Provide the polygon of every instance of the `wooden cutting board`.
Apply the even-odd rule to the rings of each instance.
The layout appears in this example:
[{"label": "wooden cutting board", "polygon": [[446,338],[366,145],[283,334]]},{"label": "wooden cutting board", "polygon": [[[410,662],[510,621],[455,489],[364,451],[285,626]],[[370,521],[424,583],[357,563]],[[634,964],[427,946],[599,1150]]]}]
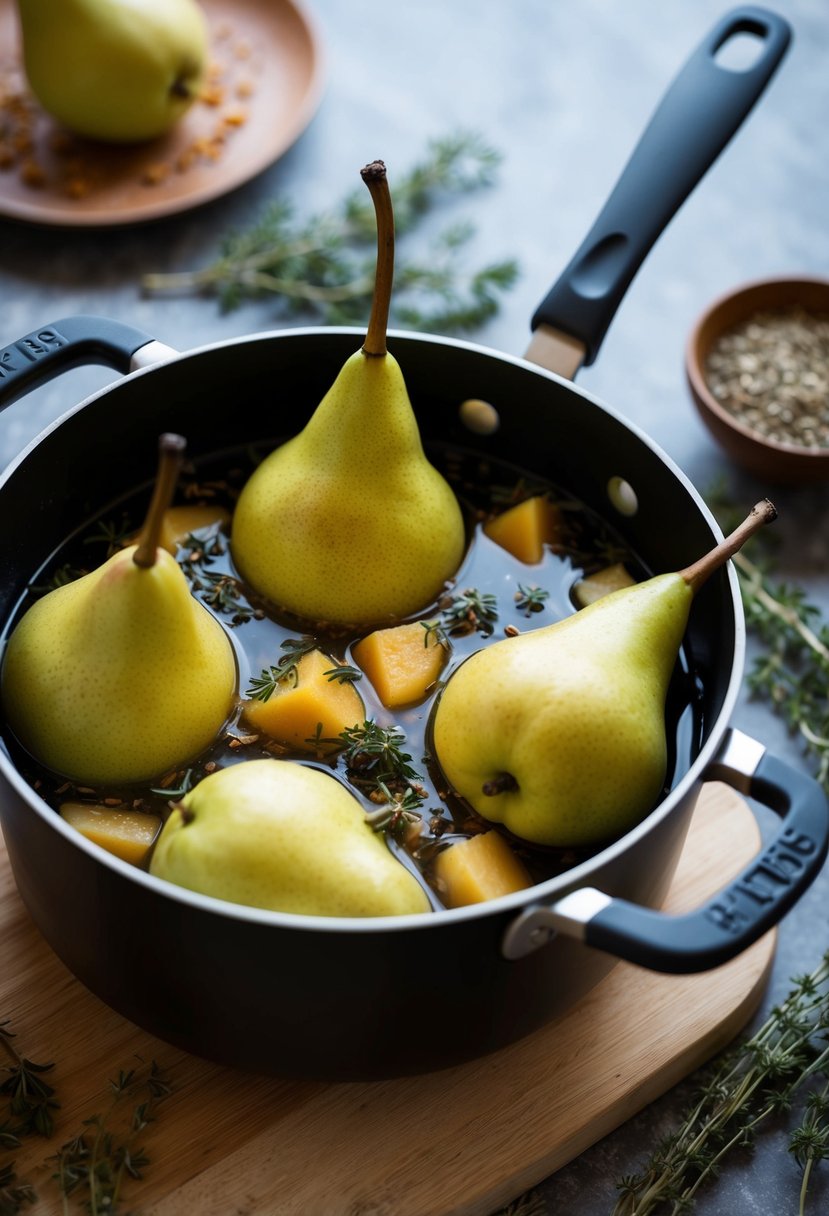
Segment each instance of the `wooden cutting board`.
[{"label": "wooden cutting board", "polygon": [[[68,973],[33,926],[15,890],[4,848],[0,847],[0,1020],[9,1019],[22,1052],[35,1061],[56,1061],[52,1079],[60,1101],[53,1142],[28,1140],[15,1155],[18,1177],[36,1184],[38,1216],[58,1216],[62,1208],[44,1158],[81,1129],[82,1121],[106,1108],[108,1080],[140,1059],[157,1061],[175,1087],[143,1139],[150,1161],[143,1179],[125,1188],[123,1210],[147,1216],[466,1216],[486,1216],[552,1173],[677,1082],[730,1041],[742,1029],[760,1002],[774,953],[772,933],[737,959],[714,971],[690,977],[659,976],[622,963],[570,1013],[521,1042],[479,1061],[417,1078],[367,1084],[300,1083],[253,1077],[203,1062],[168,1046],[113,1013]],[[725,786],[711,785],[702,795],[667,905],[673,912],[690,908],[730,878],[756,851],[760,841],[753,816],[741,799]]]}]

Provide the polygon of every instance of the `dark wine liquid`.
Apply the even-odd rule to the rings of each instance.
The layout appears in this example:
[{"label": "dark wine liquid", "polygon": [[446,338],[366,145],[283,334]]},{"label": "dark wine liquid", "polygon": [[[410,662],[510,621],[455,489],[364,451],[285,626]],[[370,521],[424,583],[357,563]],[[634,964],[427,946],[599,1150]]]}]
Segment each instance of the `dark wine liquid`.
[{"label": "dark wine liquid", "polygon": [[[436,854],[446,844],[493,827],[448,791],[429,752],[429,718],[440,687],[467,656],[515,631],[525,632],[570,615],[575,609],[574,590],[581,577],[620,561],[638,582],[651,573],[602,518],[561,489],[515,467],[454,448],[430,448],[429,457],[451,483],[465,513],[469,543],[463,563],[446,594],[409,619],[441,620],[451,650],[438,685],[422,704],[394,712],[381,705],[366,677],[355,683],[364,703],[366,719],[384,728],[397,728],[406,737],[399,744],[416,776],[406,802],[415,809],[395,817],[385,831],[389,846],[420,879],[436,908],[442,906],[430,879]],[[195,533],[176,555],[196,595],[227,628],[238,655],[240,696],[244,698],[252,679],[281,661],[287,640],[312,642],[330,657],[352,666],[351,647],[366,633],[326,628],[276,612],[243,586],[232,563],[227,536],[215,527]],[[6,741],[17,767],[44,800],[57,810],[66,800],[83,800],[168,815],[171,802],[213,770],[254,758],[279,757],[324,768],[344,783],[370,813],[379,805],[370,767],[349,767],[342,751],[326,755],[291,750],[261,734],[255,737],[241,716],[241,703],[225,731],[206,752],[174,772],[161,773],[145,786],[81,787],[41,767],[10,738]],[[146,489],[130,494],[66,541],[33,579],[24,606],[52,587],[94,568],[141,526],[148,501]],[[486,519],[534,494],[545,494],[558,505],[563,523],[560,542],[550,547],[538,565],[525,565],[483,534]],[[664,793],[680,780],[696,756],[701,740],[700,691],[687,652],[679,656],[667,703],[668,766]],[[176,502],[215,502],[232,511],[236,496],[255,465],[255,456],[248,451],[219,454],[184,472]],[[596,851],[536,847],[509,837],[536,882],[556,875]],[[458,628],[444,615],[453,599],[470,589],[494,598],[495,619],[473,618]],[[547,594],[539,611],[529,607],[524,593],[535,586]]]}]

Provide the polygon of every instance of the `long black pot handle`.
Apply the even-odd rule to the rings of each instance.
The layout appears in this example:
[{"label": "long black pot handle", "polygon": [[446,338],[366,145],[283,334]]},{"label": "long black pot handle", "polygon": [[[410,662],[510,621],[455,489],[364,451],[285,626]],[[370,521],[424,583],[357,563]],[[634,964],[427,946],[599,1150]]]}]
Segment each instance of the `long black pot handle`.
[{"label": "long black pot handle", "polygon": [[133,358],[138,350],[154,341],[152,336],[138,329],[117,321],[90,315],[76,315],[43,326],[0,350],[0,410],[40,384],[77,365],[98,363],[127,375],[133,369]]},{"label": "long black pot handle", "polygon": [[673,917],[590,888],[581,888],[565,896],[554,905],[528,906],[509,926],[503,940],[503,953],[512,960],[534,951],[560,933],[634,963],[661,972],[680,974],[709,970],[736,956],[778,923],[817,876],[826,857],[829,840],[829,804],[821,786],[814,779],[766,753],[763,746],[741,732],[732,729],[706,775],[709,780],[722,780],[783,816],[778,833],[733,881],[693,912]]},{"label": "long black pot handle", "polygon": [[[659,235],[739,127],[771,79],[791,40],[791,27],[783,18],[761,7],[747,6],[735,9],[721,19],[687,61],[659,105],[592,229],[532,318],[532,330],[543,324],[584,344],[584,365],[593,363],[609,325],[629,285]],[[762,38],[762,47],[753,65],[740,72],[720,65],[715,58],[729,39],[742,33]]]}]

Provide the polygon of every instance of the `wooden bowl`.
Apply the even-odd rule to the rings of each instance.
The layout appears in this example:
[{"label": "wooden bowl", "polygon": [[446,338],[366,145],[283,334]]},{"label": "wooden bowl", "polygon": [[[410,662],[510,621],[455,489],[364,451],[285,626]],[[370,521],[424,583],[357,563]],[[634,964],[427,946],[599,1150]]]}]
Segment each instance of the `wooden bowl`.
[{"label": "wooden bowl", "polygon": [[781,312],[795,308],[829,317],[829,280],[805,277],[796,279],[782,278],[752,282],[720,297],[699,317],[689,336],[685,358],[686,374],[693,399],[704,423],[734,461],[759,478],[779,484],[792,484],[829,480],[829,447],[807,447],[795,441],[784,442],[766,437],[748,422],[740,420],[712,392],[706,368],[708,357],[720,337],[758,312]]}]

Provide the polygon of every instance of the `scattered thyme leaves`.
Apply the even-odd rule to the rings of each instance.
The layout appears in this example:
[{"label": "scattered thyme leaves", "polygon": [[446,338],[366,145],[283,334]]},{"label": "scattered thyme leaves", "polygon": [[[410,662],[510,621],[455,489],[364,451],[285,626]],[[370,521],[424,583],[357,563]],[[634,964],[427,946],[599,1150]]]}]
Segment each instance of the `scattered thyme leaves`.
[{"label": "scattered thyme leaves", "polygon": [[262,669],[259,677],[252,678],[245,695],[249,698],[262,701],[268,701],[275,691],[278,684],[283,681],[290,680],[293,687],[298,685],[298,666],[301,659],[316,648],[314,640],[310,638],[286,639],[280,645],[286,652],[276,665]]},{"label": "scattered thyme leaves", "polygon": [[383,782],[377,782],[377,792],[384,800],[378,808],[366,814],[366,820],[374,831],[383,831],[399,840],[407,834],[412,825],[422,823],[422,817],[419,811],[423,800],[423,793],[418,787],[408,786],[402,791],[392,791]]},{"label": "scattered thyme leaves", "polygon": [[746,681],[752,694],[767,701],[786,724],[790,732],[800,736],[805,754],[816,760],[816,779],[829,790],[829,624],[823,620],[819,608],[810,603],[803,589],[784,582],[777,582],[741,552],[733,558],[738,573],[748,629],[763,643],[764,651],[754,659]]},{"label": "scattered thyme leaves", "polygon": [[58,1108],[54,1088],[44,1080],[44,1074],[52,1071],[54,1065],[50,1063],[43,1064],[32,1061],[22,1055],[13,1042],[15,1036],[9,1028],[9,1022],[5,1021],[0,1024],[0,1045],[12,1063],[0,1069],[0,1093],[5,1109],[4,1121],[0,1125],[0,1132],[8,1145],[23,1136],[35,1134],[48,1137],[53,1131],[52,1111]]},{"label": "scattered thyme leaves", "polygon": [[536,585],[526,586],[519,584],[515,597],[516,606],[528,617],[543,610],[544,605],[549,598],[550,592]]},{"label": "scattered thyme leaves", "polygon": [[[826,1079],[829,1062],[826,1028],[829,1023],[829,950],[813,973],[794,979],[789,994],[752,1036],[724,1055],[706,1072],[697,1097],[684,1115],[680,1126],[659,1145],[640,1173],[621,1179],[614,1216],[644,1216],[663,1211],[677,1212],[689,1210],[700,1188],[711,1181],[730,1151],[753,1143],[764,1121],[789,1110],[802,1087],[821,1073]],[[804,1124],[794,1138],[801,1163],[811,1165],[825,1155],[827,1118],[825,1103],[827,1090],[825,1083],[811,1103]],[[800,1213],[805,1211],[805,1190],[801,1191]],[[804,1186],[809,1185],[804,1164]]]},{"label": "scattered thyme leaves", "polygon": [[192,592],[217,613],[229,617],[232,625],[241,625],[259,615],[258,611],[251,606],[245,598],[241,584],[237,578],[228,572],[211,569],[216,560],[227,553],[227,540],[220,530],[220,525],[216,524],[210,528],[206,535],[189,534],[179,547],[177,559],[190,584]]},{"label": "scattered thyme leaves", "polygon": [[[331,212],[300,220],[289,200],[274,199],[250,227],[230,234],[223,242],[219,258],[203,270],[146,275],[141,282],[145,293],[196,293],[217,297],[224,312],[236,308],[245,300],[271,298],[279,316],[311,315],[326,324],[361,324],[368,315],[374,285],[376,226],[372,204],[366,200],[364,191],[354,190]],[[513,286],[519,274],[515,261],[506,260],[469,272],[461,256],[475,234],[471,223],[461,222],[445,228],[420,261],[408,256],[398,243],[392,321],[403,326],[447,332],[472,330],[496,314],[501,294]],[[501,156],[477,134],[462,132],[429,143],[423,160],[397,177],[393,187],[397,241],[414,231],[445,196],[471,193],[492,184]]]},{"label": "scattered thyme leaves", "polygon": [[350,683],[354,683],[362,678],[363,673],[359,668],[346,664],[337,664],[332,668],[325,671],[324,674],[328,679],[329,682],[337,682],[341,684]]},{"label": "scattered thyme leaves", "polygon": [[50,579],[44,584],[35,585],[32,589],[35,594],[40,595],[46,594],[76,580],[86,574],[88,570],[74,566],[69,563],[64,563],[53,572]]},{"label": "scattered thyme leaves", "polygon": [[33,1206],[37,1198],[36,1193],[30,1184],[19,1182],[15,1170],[13,1162],[0,1165],[0,1216],[18,1216],[25,1205]]},{"label": "scattered thyme leaves", "polygon": [[171,800],[182,798],[192,789],[195,782],[194,769],[188,768],[183,774],[177,786],[151,788],[150,793],[165,797]]},{"label": "scattered thyme leaves", "polygon": [[101,544],[106,546],[106,556],[110,557],[124,547],[135,529],[127,515],[123,515],[117,520],[99,520],[96,529],[83,538],[83,545]]},{"label": "scattered thyme leaves", "polygon": [[335,739],[317,741],[338,746],[351,783],[373,801],[402,814],[416,810],[425,798],[425,788],[420,784],[421,776],[413,767],[411,755],[403,750],[406,739],[405,733],[397,726],[382,727],[372,720],[365,720],[362,725],[347,728]]},{"label": "scattered thyme leaves", "polygon": [[[783,720],[793,736],[799,736],[805,756],[815,761],[815,777],[829,793],[829,624],[803,588],[776,577],[774,556],[779,539],[765,529],[753,537],[747,546],[731,559],[737,572],[748,630],[761,645],[760,653],[754,658],[747,676],[747,685],[752,695],[767,702],[772,710]],[[717,490],[709,500],[723,527],[727,529],[739,513]]]},{"label": "scattered thyme leaves", "polygon": [[105,1111],[84,1120],[81,1131],[64,1143],[50,1160],[55,1166],[53,1177],[65,1199],[75,1194],[83,1199],[90,1216],[117,1213],[126,1179],[140,1180],[150,1160],[138,1141],[156,1116],[157,1106],[171,1093],[171,1086],[154,1061],[147,1065],[121,1072],[110,1084],[110,1102]]},{"label": "scattered thyme leaves", "polygon": [[497,600],[494,594],[481,592],[474,588],[467,588],[457,595],[443,599],[439,604],[440,617],[438,621],[425,623],[426,636],[425,643],[428,644],[430,636],[435,636],[439,642],[446,644],[448,635],[478,632],[485,636],[491,635],[498,617]]},{"label": "scattered thyme leaves", "polygon": [[[54,1089],[43,1076],[54,1068],[52,1063],[37,1063],[25,1057],[14,1044],[15,1035],[10,1028],[10,1021],[0,1022],[0,1055],[12,1061],[0,1068],[0,1151],[10,1152],[20,1147],[24,1136],[49,1137],[53,1130],[53,1113],[59,1106]],[[37,1198],[33,1186],[17,1177],[14,1161],[0,1161],[0,1216],[15,1216],[26,1206],[34,1205]]]}]

